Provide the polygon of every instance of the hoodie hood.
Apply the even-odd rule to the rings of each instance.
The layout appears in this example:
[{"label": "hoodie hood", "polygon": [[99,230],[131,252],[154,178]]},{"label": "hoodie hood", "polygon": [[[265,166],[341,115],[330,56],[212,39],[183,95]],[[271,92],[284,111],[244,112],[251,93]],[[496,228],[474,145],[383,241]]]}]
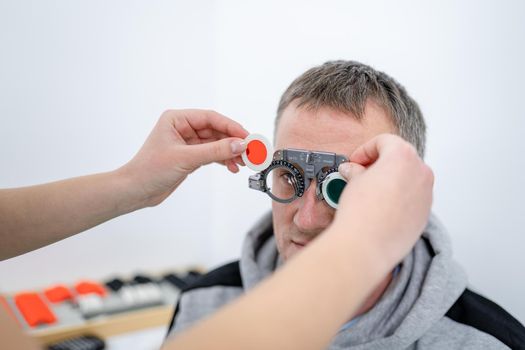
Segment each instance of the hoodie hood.
[{"label": "hoodie hood", "polygon": [[[406,348],[411,346],[442,318],[466,288],[467,282],[466,275],[459,265],[453,260],[450,240],[444,228],[434,215],[430,215],[427,225],[421,237],[400,265],[401,269],[372,309],[359,317],[353,325],[337,333],[329,349],[341,349],[345,348],[366,349]],[[263,216],[248,234],[244,242],[240,263],[241,276],[245,290],[251,289],[263,279],[273,273],[281,263],[273,234],[272,212]]]}]

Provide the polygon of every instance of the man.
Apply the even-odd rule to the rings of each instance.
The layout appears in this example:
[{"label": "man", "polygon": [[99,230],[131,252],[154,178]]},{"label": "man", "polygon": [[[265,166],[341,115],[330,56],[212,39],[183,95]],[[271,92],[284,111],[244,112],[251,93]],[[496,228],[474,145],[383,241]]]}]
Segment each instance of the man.
[{"label": "man", "polygon": [[[437,219],[431,215],[421,238],[403,261],[374,290],[356,313],[342,326],[329,348],[390,349],[421,348],[428,349],[501,349],[523,347],[525,330],[522,325],[497,305],[467,289],[467,280],[464,272],[451,258],[450,241]],[[390,133],[397,134],[412,144],[423,158],[425,146],[425,123],[418,105],[394,79],[370,67],[353,61],[335,61],[310,69],[294,81],[284,93],[279,104],[275,125],[275,150],[287,148],[331,152],[348,156],[358,147],[379,134]],[[212,271],[182,293],[173,318],[171,334],[180,331],[251,289],[289,260],[319,235],[332,221],[335,210],[317,197],[315,183],[305,189],[304,195],[289,203],[272,202],[272,212],[261,219],[247,235],[240,260]]]},{"label": "man", "polygon": [[[344,179],[352,179],[352,185],[342,192],[339,201],[340,207],[331,225],[323,233],[322,237],[306,248],[300,257],[289,263],[252,291],[166,344],[162,349],[207,349],[218,346],[229,349],[321,349],[326,347],[342,322],[352,315],[374,287],[406,254],[420,235],[429,214],[432,196],[433,174],[417,155],[413,147],[396,135],[380,135],[360,147],[351,156],[351,160],[338,168]],[[232,172],[238,172],[237,165],[243,165],[240,155],[246,148],[246,142],[242,140],[249,133],[237,123],[213,111],[193,110],[165,111],[136,157],[118,170],[22,188],[0,189],[0,259],[12,257],[65,238],[127,212],[158,204],[171,194],[188,175],[199,167],[213,161],[223,163]],[[27,337],[6,308],[0,307],[0,337],[4,349],[37,349],[37,345]],[[303,317],[314,307],[317,318]],[[262,323],[271,336],[261,334],[258,328]],[[409,210],[400,209],[413,202],[420,203]],[[313,292],[298,296],[305,289]],[[380,208],[375,202],[383,202]]]}]

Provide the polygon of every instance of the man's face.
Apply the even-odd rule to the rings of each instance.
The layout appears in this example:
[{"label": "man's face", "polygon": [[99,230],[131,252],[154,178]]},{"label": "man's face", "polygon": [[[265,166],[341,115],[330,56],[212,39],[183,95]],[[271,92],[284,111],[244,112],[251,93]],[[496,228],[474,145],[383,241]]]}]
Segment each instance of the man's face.
[{"label": "man's face", "polygon": [[[283,112],[277,129],[275,149],[294,148],[315,151],[323,151],[336,153],[349,157],[356,148],[375,136],[384,133],[395,133],[395,129],[387,114],[374,102],[369,100],[366,105],[364,117],[360,122],[352,114],[340,112],[327,108],[321,108],[317,110],[310,110],[306,108],[297,108],[295,103],[290,104]],[[316,182],[313,178],[304,195],[287,204],[272,201],[273,219],[274,232],[278,249],[282,257],[287,260],[315,238],[332,222],[335,211],[324,201],[318,200],[316,196]]]}]

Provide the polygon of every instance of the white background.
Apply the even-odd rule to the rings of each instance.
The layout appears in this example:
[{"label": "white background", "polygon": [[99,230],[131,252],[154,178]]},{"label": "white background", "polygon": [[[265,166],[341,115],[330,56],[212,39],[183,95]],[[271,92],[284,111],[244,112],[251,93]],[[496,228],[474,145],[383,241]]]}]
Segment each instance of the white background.
[{"label": "white background", "polygon": [[[170,108],[213,108],[241,122],[248,130],[271,136],[278,99],[289,83],[306,69],[330,59],[352,59],[367,63],[399,80],[419,103],[428,123],[427,160],[436,174],[434,211],[444,222],[452,236],[456,259],[466,268],[473,289],[495,300],[523,322],[525,318],[525,289],[524,272],[525,216],[523,211],[525,156],[523,98],[525,75],[525,6],[523,2],[392,1],[256,2],[228,1],[0,1],[0,187],[16,187],[114,169],[129,160],[139,148],[163,110]],[[244,233],[270,205],[268,197],[247,188],[248,169],[235,176],[214,165],[199,170],[171,197],[160,206],[126,215],[65,241],[7,261],[0,262],[0,288],[3,292],[45,286],[55,282],[73,282],[81,278],[102,278],[115,274],[173,268],[195,263],[210,267],[238,257]]]}]

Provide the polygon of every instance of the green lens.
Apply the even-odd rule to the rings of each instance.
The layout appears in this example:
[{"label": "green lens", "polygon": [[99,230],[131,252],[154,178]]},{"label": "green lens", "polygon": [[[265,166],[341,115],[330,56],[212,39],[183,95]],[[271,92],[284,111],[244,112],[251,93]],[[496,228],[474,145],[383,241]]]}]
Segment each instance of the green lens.
[{"label": "green lens", "polygon": [[341,194],[346,184],[346,181],[339,179],[334,179],[328,183],[326,189],[326,194],[333,202],[338,203]]}]

